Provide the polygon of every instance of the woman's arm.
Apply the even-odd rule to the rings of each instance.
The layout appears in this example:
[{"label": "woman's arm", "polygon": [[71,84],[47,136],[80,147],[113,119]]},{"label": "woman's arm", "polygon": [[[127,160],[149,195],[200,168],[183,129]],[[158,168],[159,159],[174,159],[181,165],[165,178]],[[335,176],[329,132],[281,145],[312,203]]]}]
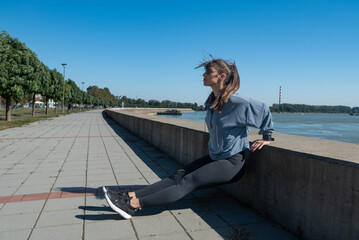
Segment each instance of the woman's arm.
[{"label": "woman's arm", "polygon": [[269,107],[265,104],[255,100],[251,99],[253,101],[250,101],[248,106],[247,113],[247,122],[248,126],[250,126],[255,127],[260,129],[259,134],[263,135],[263,139],[254,141],[250,149],[253,152],[262,149],[263,146],[270,144],[270,141],[273,141],[272,134],[274,131],[272,117]]}]

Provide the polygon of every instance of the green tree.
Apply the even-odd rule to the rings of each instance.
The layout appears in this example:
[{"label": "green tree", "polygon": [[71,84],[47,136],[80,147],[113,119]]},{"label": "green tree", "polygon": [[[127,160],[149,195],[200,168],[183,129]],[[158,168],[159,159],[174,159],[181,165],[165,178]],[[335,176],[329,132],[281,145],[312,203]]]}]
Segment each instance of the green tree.
[{"label": "green tree", "polygon": [[45,82],[47,77],[49,77],[44,64],[40,62],[34,53],[32,53],[29,59],[29,65],[31,69],[31,73],[24,77],[23,85],[26,93],[27,93],[32,96],[32,115],[34,118],[35,114],[35,95],[41,93],[42,91],[42,83]]},{"label": "green tree", "polygon": [[[53,71],[52,69],[50,76],[51,74],[52,89],[49,89],[49,91],[53,90],[53,93],[49,97],[53,99],[55,102],[59,103],[62,101],[63,85],[63,75],[55,69]],[[57,114],[59,104],[58,104],[54,107],[56,107],[56,112]]]},{"label": "green tree", "polygon": [[33,70],[29,66],[29,52],[25,44],[16,39],[11,37],[7,32],[4,31],[0,33],[0,93],[1,97],[5,99],[6,103],[6,121],[11,121],[11,114],[10,109],[11,99],[20,100],[23,96],[23,76],[29,74]]},{"label": "green tree", "polygon": [[150,108],[155,108],[160,107],[160,103],[161,104],[159,101],[155,100],[150,100],[149,99],[148,104]]},{"label": "green tree", "polygon": [[[46,77],[42,83],[42,90],[41,95],[45,98],[46,106],[46,116],[48,113],[48,103],[50,99],[52,99],[57,102],[61,101],[62,93],[62,76],[56,69],[52,70],[51,70],[46,67]],[[56,112],[57,110],[57,105],[56,107]]]}]

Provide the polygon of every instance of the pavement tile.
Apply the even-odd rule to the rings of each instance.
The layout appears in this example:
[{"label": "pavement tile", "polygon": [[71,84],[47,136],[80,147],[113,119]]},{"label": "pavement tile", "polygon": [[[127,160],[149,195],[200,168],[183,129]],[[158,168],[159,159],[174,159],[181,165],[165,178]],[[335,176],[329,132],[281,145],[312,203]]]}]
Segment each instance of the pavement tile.
[{"label": "pavement tile", "polygon": [[106,240],[128,240],[132,239],[135,240],[136,236],[134,231],[131,225],[131,222],[127,220],[118,220],[116,221],[105,221],[93,223],[88,223],[90,222],[86,221],[85,226],[85,240],[99,240],[97,239]]},{"label": "pavement tile", "polygon": [[44,212],[51,211],[60,211],[74,209],[78,209],[78,207],[83,205],[84,203],[84,198],[61,198],[57,199],[48,199],[43,210]]},{"label": "pavement tile", "polygon": [[175,216],[184,227],[187,231],[192,231],[208,229],[222,227],[228,226],[228,224],[218,217],[216,213],[209,213],[199,214],[194,213],[190,214],[180,214]]},{"label": "pavement tile", "polygon": [[34,185],[32,186],[22,186],[14,193],[17,195],[35,194],[39,193],[43,193],[50,192],[50,191],[52,187],[51,185]]},{"label": "pavement tile", "polygon": [[147,180],[149,184],[153,184],[161,180],[161,178],[157,177],[153,178],[146,178],[146,182]]},{"label": "pavement tile", "polygon": [[36,226],[37,228],[54,226],[65,225],[82,224],[83,220],[76,217],[78,215],[83,213],[83,211],[78,209],[74,210],[72,209],[68,209],[70,210],[52,211],[42,212]]},{"label": "pavement tile", "polygon": [[61,184],[77,182],[84,182],[85,180],[85,176],[77,176],[79,175],[73,176],[64,176],[60,175],[57,180],[56,182],[57,184]]},{"label": "pavement tile", "polygon": [[26,180],[24,179],[13,180],[11,179],[4,179],[0,178],[0,186],[1,188],[6,187],[18,187]]},{"label": "pavement tile", "polygon": [[256,224],[243,225],[238,228],[242,229],[252,235],[255,240],[295,240],[296,238],[278,226],[268,221],[262,223]]},{"label": "pavement tile", "polygon": [[31,231],[31,229],[28,229],[24,230],[12,231],[0,232],[0,239],[5,240],[22,240],[27,239]]},{"label": "pavement tile", "polygon": [[96,189],[101,187],[102,189],[102,186],[109,186],[116,185],[116,181],[114,180],[105,180],[101,181],[91,181],[87,182],[87,187],[90,188],[94,188]]},{"label": "pavement tile", "polygon": [[79,182],[75,182],[63,183],[58,183],[56,182],[53,186],[53,191],[61,191],[61,189],[66,188],[72,188],[85,187],[85,182],[83,181]]},{"label": "pavement tile", "polygon": [[116,173],[116,177],[119,182],[123,180],[134,179],[139,178],[137,179],[143,178],[142,174],[137,171],[136,172],[122,173]]},{"label": "pavement tile", "polygon": [[0,197],[0,203],[5,203],[12,197],[10,196],[3,196],[5,197]]},{"label": "pavement tile", "polygon": [[56,239],[81,240],[82,238],[82,231],[83,227],[82,224],[70,224],[72,225],[59,226],[55,226],[42,228],[38,228],[36,227],[33,231],[29,239],[32,240],[43,240]]},{"label": "pavement tile", "polygon": [[0,228],[0,232],[9,231],[16,231],[26,229],[31,229],[34,225],[39,213],[27,213],[25,214],[4,215],[0,215],[0,223],[1,221]]},{"label": "pavement tile", "polygon": [[60,198],[62,193],[63,192],[51,192],[48,197],[48,199],[53,199]]},{"label": "pavement tile", "polygon": [[132,220],[139,237],[152,236],[152,235],[163,234],[168,234],[178,232],[183,232],[184,230],[176,220],[173,216],[169,215],[170,216],[161,216],[141,217],[137,217],[131,218],[134,220]]},{"label": "pavement tile", "polygon": [[142,172],[142,173],[146,179],[151,178],[149,179],[153,178],[157,178],[161,179],[165,178],[169,176],[169,174],[164,171],[160,170],[162,171],[148,172]]},{"label": "pavement tile", "polygon": [[57,179],[53,178],[47,178],[49,177],[43,178],[32,178],[32,177],[28,179],[23,183],[23,186],[27,186],[31,185],[29,186],[40,185],[52,185],[55,181]]},{"label": "pavement tile", "polygon": [[[236,239],[241,240],[241,238],[232,238],[228,237],[234,230],[231,228],[225,227],[227,228],[209,229],[204,230],[189,232],[189,233],[193,240],[206,240],[229,239]],[[247,239],[245,238],[243,238],[243,240]]]},{"label": "pavement tile", "polygon": [[212,210],[216,211],[220,210],[233,209],[243,208],[244,207],[238,200],[233,197],[222,197],[218,198],[202,199],[199,200],[202,201],[206,201],[206,204],[208,204],[209,209]]},{"label": "pavement tile", "polygon": [[166,206],[159,206],[155,207],[145,208],[143,209],[135,212],[134,217],[138,217],[143,216],[141,217],[150,216],[154,217],[161,216],[170,216],[172,215],[170,211],[167,210]]},{"label": "pavement tile", "polygon": [[25,195],[22,199],[21,201],[23,202],[26,201],[31,201],[42,200],[47,199],[47,198],[49,195],[49,193],[40,193],[38,194],[33,194]]},{"label": "pavement tile", "polygon": [[86,206],[95,206],[93,207],[102,206],[106,206],[104,205],[108,206],[108,205],[103,195],[99,196],[87,196],[86,199]]},{"label": "pavement tile", "polygon": [[243,208],[225,210],[221,210],[217,213],[226,221],[230,223],[234,226],[238,226],[244,224],[252,224],[261,223],[266,221],[266,219],[262,217],[253,211],[249,209],[243,207]]},{"label": "pavement tile", "polygon": [[9,200],[6,202],[10,203],[15,202],[19,202],[23,199],[24,195],[14,195],[12,196],[11,196]]},{"label": "pavement tile", "polygon": [[196,200],[194,199],[190,199],[188,200],[184,199],[170,204],[168,206],[169,210],[170,210],[175,214],[181,214],[192,213],[194,212],[198,214],[200,213],[207,212],[209,211],[208,206],[202,205]]},{"label": "pavement tile", "polygon": [[69,192],[63,192],[61,196],[61,198],[71,198],[78,197],[82,198],[80,197],[85,197],[85,192],[81,193]]},{"label": "pavement tile", "polygon": [[140,240],[189,240],[191,239],[188,235],[187,233],[170,233],[172,234],[160,235],[155,235],[143,237],[140,238]]},{"label": "pavement tile", "polygon": [[110,175],[89,175],[87,176],[87,180],[88,182],[103,181],[115,181],[115,178],[112,172]]},{"label": "pavement tile", "polygon": [[44,204],[45,200],[40,200],[38,201],[20,202],[8,203],[3,206],[0,210],[0,215],[12,215],[16,214],[33,213],[39,213],[42,208]]},{"label": "pavement tile", "polygon": [[0,196],[3,197],[7,197],[11,196],[16,192],[18,187],[10,186],[12,187],[0,187],[1,191]]}]

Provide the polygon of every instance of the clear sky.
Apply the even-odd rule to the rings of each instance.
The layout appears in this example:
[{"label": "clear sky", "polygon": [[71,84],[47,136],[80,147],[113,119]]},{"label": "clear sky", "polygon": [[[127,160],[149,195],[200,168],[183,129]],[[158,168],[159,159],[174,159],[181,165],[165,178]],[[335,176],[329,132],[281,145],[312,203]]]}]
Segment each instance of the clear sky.
[{"label": "clear sky", "polygon": [[87,1],[66,0],[26,1],[0,0],[0,30],[4,30],[21,41],[37,54],[39,59],[51,69],[55,68],[62,73],[63,69],[60,63],[67,63],[66,78],[71,78],[81,88],[84,81],[84,89],[93,84],[103,88],[107,86],[114,95],[135,98],[165,100],[203,104],[211,89],[202,85],[203,70],[195,68],[209,52],[216,57],[232,60],[236,62],[241,78],[240,93],[262,101],[269,105],[278,102],[279,86],[282,86],[282,102],[297,104],[359,106],[359,0],[279,0],[196,1],[158,0],[144,1]]}]

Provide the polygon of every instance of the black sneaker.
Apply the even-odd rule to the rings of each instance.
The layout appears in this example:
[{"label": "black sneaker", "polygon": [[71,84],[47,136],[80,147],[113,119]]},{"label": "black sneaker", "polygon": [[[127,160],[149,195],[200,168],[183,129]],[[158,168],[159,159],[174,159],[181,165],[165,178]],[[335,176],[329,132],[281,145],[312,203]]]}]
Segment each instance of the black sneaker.
[{"label": "black sneaker", "polygon": [[113,193],[113,191],[109,192],[108,189],[106,194],[105,192],[105,198],[108,203],[113,210],[120,214],[123,218],[128,219],[130,219],[136,210],[136,209],[131,206],[130,203],[131,198],[128,195],[127,198],[120,197],[120,196],[117,192]]},{"label": "black sneaker", "polygon": [[104,194],[107,194],[109,192],[114,195],[114,194],[118,194],[120,198],[125,198],[125,200],[128,196],[128,191],[126,190],[115,191],[110,189],[109,187],[103,186],[103,190]]}]

